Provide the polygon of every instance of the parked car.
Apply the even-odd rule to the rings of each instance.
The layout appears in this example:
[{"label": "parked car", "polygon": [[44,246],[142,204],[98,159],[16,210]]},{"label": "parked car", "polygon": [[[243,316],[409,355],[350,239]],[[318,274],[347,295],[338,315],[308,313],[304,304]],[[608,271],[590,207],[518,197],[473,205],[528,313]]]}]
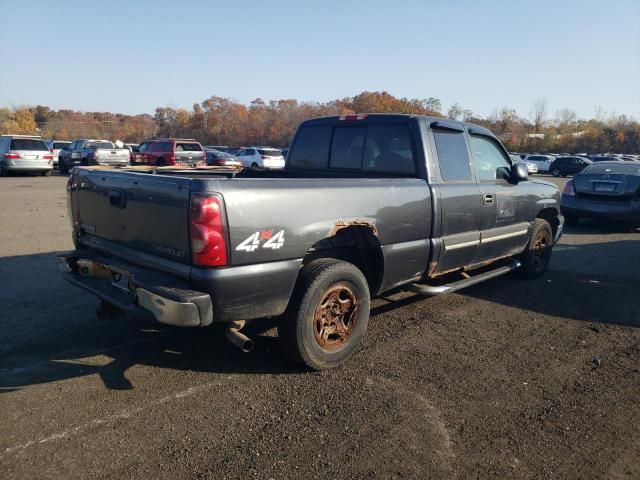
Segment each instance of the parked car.
[{"label": "parked car", "polygon": [[567,223],[572,225],[577,223],[580,218],[601,218],[612,220],[631,222],[636,226],[640,225],[640,201],[638,197],[640,190],[640,162],[603,161],[594,163],[586,168],[566,184],[561,199],[561,210]]},{"label": "parked car", "polygon": [[520,163],[524,165],[525,165],[529,174],[533,174],[538,173],[538,168],[536,164],[530,162],[526,162],[522,160],[520,156],[517,154],[509,154],[510,157],[514,163]]},{"label": "parked car", "polygon": [[125,148],[117,148],[113,142],[106,140],[84,139],[77,139],[60,151],[59,158],[59,169],[61,173],[66,174],[77,165],[99,165],[122,166],[130,164],[130,151]]},{"label": "parked car", "polygon": [[48,145],[51,152],[53,156],[53,162],[54,168],[58,166],[59,156],[60,152],[67,146],[73,143],[69,141],[51,140]]},{"label": "parked car", "polygon": [[230,147],[226,146],[212,145],[204,145],[204,149],[207,150],[216,150],[222,152],[227,152],[227,154]]},{"label": "parked car", "polygon": [[569,156],[565,157],[559,157],[553,161],[549,168],[549,170],[554,177],[573,175],[577,174],[589,165],[593,163],[591,160],[576,156]]},{"label": "parked car", "polygon": [[595,155],[589,158],[594,162],[601,162],[606,161],[604,162],[617,161],[624,161],[620,157],[612,155],[603,154],[601,155]]},{"label": "parked car", "polygon": [[533,154],[531,155],[527,155],[524,159],[524,161],[529,162],[535,164],[538,168],[538,172],[545,173],[549,172],[549,167],[552,161],[551,157],[544,155],[540,155]]},{"label": "parked car", "polygon": [[371,298],[401,288],[429,296],[455,291],[515,270],[528,279],[543,276],[564,224],[559,209],[560,192],[554,184],[538,180],[529,181],[526,167],[513,163],[497,137],[484,127],[435,117],[373,114],[321,118],[303,122],[295,134],[285,169],[268,172],[248,168],[230,178],[228,171],[165,169],[161,174],[75,168],[69,190],[74,242],[77,249],[60,257],[64,279],[102,299],[105,313],[113,308],[156,317],[159,322],[185,326],[206,326],[215,323],[227,323],[227,337],[247,352],[253,344],[241,331],[245,320],[281,316],[278,328],[284,350],[295,360],[317,370],[336,366],[353,356],[367,329]]},{"label": "parked car", "polygon": [[205,163],[205,153],[200,143],[193,139],[163,138],[165,139],[155,139],[144,143],[144,149],[140,146],[140,152],[135,157],[135,163],[160,166],[170,166],[178,164],[189,166],[194,166]]},{"label": "parked car", "polygon": [[0,176],[6,176],[10,173],[18,172],[29,173],[38,173],[44,176],[50,176],[53,169],[53,155],[44,140],[40,136],[18,135],[13,135],[9,134],[0,136]]},{"label": "parked car", "polygon": [[239,151],[237,155],[244,167],[282,168],[285,166],[285,159],[280,150],[269,147],[250,147]]},{"label": "parked car", "polygon": [[233,155],[220,151],[213,149],[205,149],[206,159],[207,165],[212,166],[242,166],[242,163],[239,158]]}]

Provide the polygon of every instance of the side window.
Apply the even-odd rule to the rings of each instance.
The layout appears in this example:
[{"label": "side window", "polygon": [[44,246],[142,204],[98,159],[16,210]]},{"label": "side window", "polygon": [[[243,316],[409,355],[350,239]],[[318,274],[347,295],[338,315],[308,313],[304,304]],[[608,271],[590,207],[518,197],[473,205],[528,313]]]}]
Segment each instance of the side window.
[{"label": "side window", "polygon": [[434,129],[433,131],[439,163],[440,173],[445,181],[468,181],[472,180],[472,175],[468,151],[463,132],[455,131]]},{"label": "side window", "polygon": [[301,127],[296,136],[287,160],[289,167],[306,168],[313,168],[317,169],[326,168],[328,164],[329,152],[333,126],[329,125],[311,125]]},{"label": "side window", "polygon": [[415,173],[415,166],[409,126],[400,124],[373,124],[368,127],[364,152],[363,170],[368,171],[390,172],[411,174]]},{"label": "side window", "polygon": [[471,145],[477,176],[480,181],[489,181],[502,180],[508,178],[511,166],[512,165],[495,143],[486,137],[476,136],[471,135]]},{"label": "side window", "polygon": [[366,127],[336,127],[334,131],[329,164],[330,168],[341,168],[360,169],[362,164],[366,131]]}]

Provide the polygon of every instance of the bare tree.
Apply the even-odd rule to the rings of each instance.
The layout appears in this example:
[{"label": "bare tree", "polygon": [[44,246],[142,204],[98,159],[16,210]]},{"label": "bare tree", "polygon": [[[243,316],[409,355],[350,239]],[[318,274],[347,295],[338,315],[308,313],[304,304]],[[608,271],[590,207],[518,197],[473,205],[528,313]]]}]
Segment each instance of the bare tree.
[{"label": "bare tree", "polygon": [[535,132],[539,133],[544,123],[547,113],[547,101],[543,98],[538,98],[534,103],[532,107],[530,116],[533,124],[535,128]]},{"label": "bare tree", "polygon": [[452,119],[457,120],[463,115],[464,111],[458,103],[454,103],[449,109],[447,113],[447,116]]}]

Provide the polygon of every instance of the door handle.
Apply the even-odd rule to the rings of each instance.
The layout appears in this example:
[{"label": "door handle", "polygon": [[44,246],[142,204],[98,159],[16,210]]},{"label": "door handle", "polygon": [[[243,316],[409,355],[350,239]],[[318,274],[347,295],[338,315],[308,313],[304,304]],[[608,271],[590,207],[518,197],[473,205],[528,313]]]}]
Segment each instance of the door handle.
[{"label": "door handle", "polygon": [[493,205],[494,203],[494,195],[492,194],[483,194],[482,197],[482,201],[483,205]]}]

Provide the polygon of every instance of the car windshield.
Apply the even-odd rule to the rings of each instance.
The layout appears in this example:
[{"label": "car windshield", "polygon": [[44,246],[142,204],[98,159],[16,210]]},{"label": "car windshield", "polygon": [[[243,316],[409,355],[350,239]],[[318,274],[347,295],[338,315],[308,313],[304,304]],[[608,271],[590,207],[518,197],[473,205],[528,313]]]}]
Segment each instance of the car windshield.
[{"label": "car windshield", "polygon": [[274,149],[258,149],[258,151],[261,155],[274,157],[278,156],[282,156],[282,152],[280,150]]},{"label": "car windshield", "polygon": [[112,142],[87,142],[84,144],[84,148],[106,149],[111,149],[115,148]]},{"label": "car windshield", "polygon": [[52,145],[52,149],[56,149],[56,150],[66,148],[64,147],[68,145],[72,142],[54,142]]},{"label": "car windshield", "polygon": [[611,173],[615,174],[636,175],[640,176],[640,163],[634,164],[626,163],[612,164],[603,163],[599,164],[594,164],[588,167],[583,173],[596,174],[600,174]]},{"label": "car windshield", "polygon": [[12,139],[10,149],[13,150],[38,151],[48,151],[49,149],[46,144],[43,140],[33,139]]}]

